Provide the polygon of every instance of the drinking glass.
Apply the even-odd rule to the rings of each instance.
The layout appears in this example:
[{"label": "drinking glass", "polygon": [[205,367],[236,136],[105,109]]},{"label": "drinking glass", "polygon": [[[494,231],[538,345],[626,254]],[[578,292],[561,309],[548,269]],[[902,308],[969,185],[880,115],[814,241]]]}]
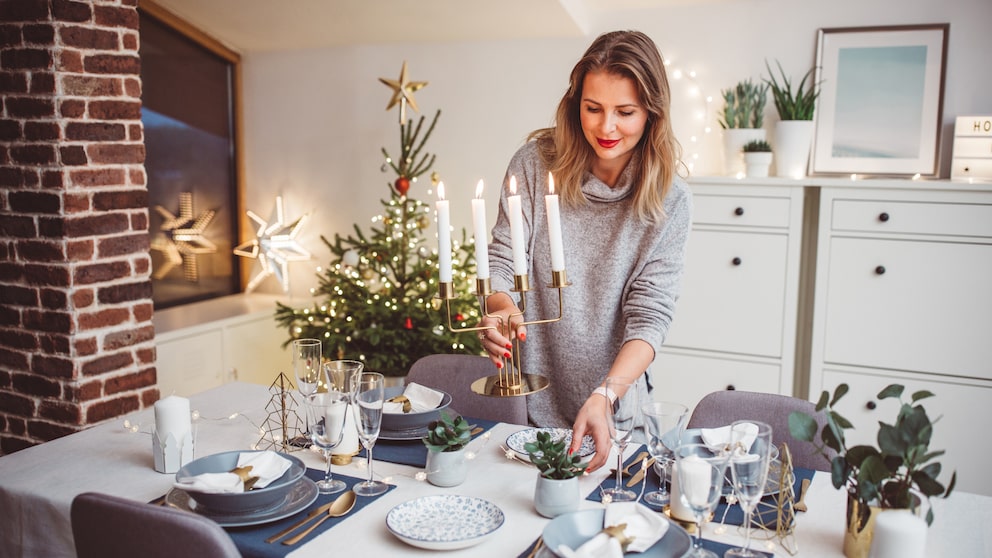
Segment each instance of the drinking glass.
[{"label": "drinking glass", "polygon": [[[297,388],[304,399],[317,392],[322,373],[321,368],[321,343],[319,339],[304,338],[291,341],[291,346],[294,375],[297,381]],[[292,441],[293,445],[304,447],[309,447],[310,422],[307,415],[304,436]]]},{"label": "drinking glass", "polygon": [[638,395],[635,383],[625,380],[607,378],[605,385],[607,389],[618,395],[618,399],[613,406],[607,405],[606,417],[611,439],[618,452],[618,465],[616,471],[616,487],[602,490],[603,496],[609,496],[612,502],[634,501],[638,500],[638,494],[631,490],[626,490],[622,483],[622,473],[624,453],[634,431],[638,418]]},{"label": "drinking glass", "polygon": [[316,483],[320,494],[331,494],[343,491],[347,487],[344,482],[332,478],[331,468],[332,460],[331,451],[339,445],[343,438],[344,427],[348,405],[346,394],[333,389],[326,392],[316,393],[306,396],[305,405],[310,428],[310,438],[313,444],[320,448],[326,461],[325,478]]},{"label": "drinking glass", "polygon": [[765,491],[773,445],[771,426],[763,422],[751,421],[737,421],[731,424],[731,442],[729,460],[733,486],[740,505],[745,515],[745,545],[741,548],[732,548],[725,552],[724,558],[757,558],[762,554],[750,550],[752,513]]},{"label": "drinking glass", "polygon": [[680,445],[675,451],[677,475],[679,484],[679,493],[682,503],[691,510],[696,524],[696,530],[693,548],[685,557],[694,558],[718,558],[715,553],[701,547],[702,522],[714,509],[722,494],[729,455],[724,453],[715,454],[704,444],[688,443]]},{"label": "drinking glass", "polygon": [[384,482],[373,480],[373,466],[372,451],[379,434],[382,418],[384,399],[384,378],[382,374],[362,371],[356,374],[352,392],[352,409],[354,410],[359,439],[367,454],[367,480],[355,485],[353,489],[356,494],[366,496],[372,496],[384,493],[389,488]]},{"label": "drinking glass", "polygon": [[680,443],[688,416],[688,410],[686,406],[678,403],[663,401],[655,401],[642,406],[642,411],[647,432],[647,449],[655,461],[654,468],[660,479],[659,490],[648,493],[643,498],[647,503],[662,507],[670,502],[670,494],[667,488],[668,466],[674,459],[674,450]]},{"label": "drinking glass", "polygon": [[354,380],[354,376],[358,373],[362,372],[364,365],[362,362],[353,360],[332,360],[324,362],[323,367],[326,380],[328,384],[328,389],[333,389],[350,396]]}]

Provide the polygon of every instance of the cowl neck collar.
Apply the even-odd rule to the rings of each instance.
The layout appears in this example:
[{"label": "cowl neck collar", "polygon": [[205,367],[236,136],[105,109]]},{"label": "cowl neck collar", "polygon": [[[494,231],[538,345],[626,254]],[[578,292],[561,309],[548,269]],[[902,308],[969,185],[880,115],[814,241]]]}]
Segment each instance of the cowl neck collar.
[{"label": "cowl neck collar", "polygon": [[585,181],[582,187],[582,191],[589,200],[597,202],[614,202],[622,200],[634,194],[634,169],[639,167],[640,161],[640,152],[635,152],[620,175],[616,185],[612,188],[594,175],[591,171],[587,171]]}]

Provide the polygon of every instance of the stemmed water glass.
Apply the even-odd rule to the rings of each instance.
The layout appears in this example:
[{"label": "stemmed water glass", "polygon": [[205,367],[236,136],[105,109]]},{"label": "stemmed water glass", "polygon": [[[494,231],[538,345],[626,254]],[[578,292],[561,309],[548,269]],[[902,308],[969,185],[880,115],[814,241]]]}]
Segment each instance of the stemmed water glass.
[{"label": "stemmed water glass", "polygon": [[[322,355],[321,348],[321,340],[305,338],[293,340],[291,346],[294,375],[297,381],[297,388],[304,399],[317,392],[322,377],[321,362]],[[307,416],[305,436],[301,439],[293,441],[294,445],[305,447],[309,446],[309,442],[310,420]]]},{"label": "stemmed water glass", "polygon": [[382,374],[371,372],[359,372],[354,376],[355,380],[352,389],[352,409],[354,410],[359,439],[367,454],[367,480],[357,484],[352,488],[356,494],[366,496],[373,496],[384,493],[389,487],[384,483],[373,479],[373,465],[372,450],[378,438],[381,424],[384,400],[384,378]]},{"label": "stemmed water glass", "polygon": [[607,378],[605,385],[607,391],[619,395],[613,406],[607,405],[606,417],[611,439],[618,452],[618,463],[616,471],[616,487],[602,490],[603,497],[608,496],[612,502],[635,501],[639,498],[637,493],[623,488],[622,479],[623,460],[626,447],[631,438],[634,431],[638,417],[638,397],[636,384],[627,380]]},{"label": "stemmed water glass", "polygon": [[698,558],[718,558],[715,553],[701,547],[702,522],[714,509],[722,494],[728,458],[728,454],[724,453],[714,454],[705,444],[691,443],[683,443],[675,450],[676,458],[676,472],[678,480],[679,495],[682,503],[691,510],[696,524],[695,540],[692,551],[683,557]]},{"label": "stemmed water glass", "polygon": [[730,466],[734,490],[745,516],[745,545],[741,548],[733,548],[725,551],[724,558],[756,558],[762,555],[750,549],[752,515],[765,490],[773,446],[771,426],[766,423],[748,420],[735,422],[731,424]]},{"label": "stemmed water glass", "polygon": [[349,396],[353,385],[355,375],[363,371],[364,365],[362,362],[353,360],[332,360],[324,362],[323,367],[326,380],[328,384],[328,389],[334,389],[343,393]]},{"label": "stemmed water glass", "polygon": [[674,459],[674,450],[680,442],[688,416],[688,410],[686,406],[678,403],[663,401],[655,401],[642,406],[642,411],[647,432],[647,449],[655,461],[654,468],[660,479],[659,490],[644,495],[644,501],[655,506],[664,506],[670,502],[670,494],[667,488],[668,466]]},{"label": "stemmed water glass", "polygon": [[331,494],[343,491],[347,487],[344,482],[332,478],[331,468],[332,460],[331,450],[337,447],[342,441],[348,406],[346,394],[340,391],[331,389],[326,392],[316,393],[306,396],[305,405],[310,428],[310,438],[314,445],[320,448],[326,461],[325,478],[316,483],[320,494]]}]

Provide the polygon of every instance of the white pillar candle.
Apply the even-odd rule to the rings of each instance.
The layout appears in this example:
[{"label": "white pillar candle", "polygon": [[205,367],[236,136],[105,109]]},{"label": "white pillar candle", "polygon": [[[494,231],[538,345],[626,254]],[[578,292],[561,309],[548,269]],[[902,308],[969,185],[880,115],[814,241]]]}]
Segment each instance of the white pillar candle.
[{"label": "white pillar candle", "polygon": [[877,515],[871,545],[870,558],[921,558],[925,555],[926,539],[928,527],[925,520],[908,510],[885,510]]},{"label": "white pillar candle", "polygon": [[511,194],[508,199],[511,239],[514,273],[517,275],[526,275],[528,270],[524,241],[524,233],[521,202],[520,196],[516,194],[516,181],[515,176],[511,176],[509,186]]},{"label": "white pillar candle", "polygon": [[347,401],[342,398],[332,401],[328,401],[325,407],[325,433],[329,439],[338,439],[344,428],[348,409]]},{"label": "white pillar candle", "polygon": [[483,197],[484,184],[481,179],[477,184],[476,197],[471,202],[474,229],[475,247],[475,255],[478,279],[485,279],[490,278],[488,252],[488,231],[486,219],[486,210],[485,201]]},{"label": "white pillar candle", "polygon": [[679,461],[681,490],[690,506],[699,508],[707,506],[712,480],[712,466],[706,461],[695,455],[689,455]]},{"label": "white pillar candle", "polygon": [[172,434],[176,441],[181,443],[191,429],[190,403],[188,399],[174,395],[170,395],[157,401],[154,405],[154,410],[156,430],[156,434],[159,439],[164,441],[168,435]]},{"label": "white pillar candle", "polygon": [[694,516],[692,511],[687,504],[682,501],[681,494],[677,463],[671,463],[670,503],[669,507],[671,517],[684,521],[694,521]]},{"label": "white pillar candle", "polygon": [[555,193],[553,177],[549,171],[548,177],[549,185],[549,194],[545,196],[551,258],[551,267],[553,271],[563,271],[564,267],[563,242],[562,237],[558,196]]},{"label": "white pillar candle", "polygon": [[439,183],[438,188],[438,199],[435,204],[436,208],[437,222],[439,262],[439,271],[440,281],[444,283],[452,283],[452,262],[450,232],[450,217],[449,202],[445,199],[445,195],[443,183]]}]

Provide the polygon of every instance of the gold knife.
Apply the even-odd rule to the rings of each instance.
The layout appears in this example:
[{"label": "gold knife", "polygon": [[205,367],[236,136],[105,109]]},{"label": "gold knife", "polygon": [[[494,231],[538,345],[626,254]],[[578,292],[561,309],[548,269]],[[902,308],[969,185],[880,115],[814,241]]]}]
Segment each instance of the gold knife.
[{"label": "gold knife", "polygon": [[333,501],[321,506],[309,513],[307,517],[292,525],[280,532],[264,540],[267,543],[272,543],[305,525],[307,523],[318,516],[326,513],[333,503]]},{"label": "gold knife", "polygon": [[626,487],[633,487],[644,479],[648,470],[654,463],[656,461],[654,457],[643,461],[643,465],[631,478],[627,483]]}]

